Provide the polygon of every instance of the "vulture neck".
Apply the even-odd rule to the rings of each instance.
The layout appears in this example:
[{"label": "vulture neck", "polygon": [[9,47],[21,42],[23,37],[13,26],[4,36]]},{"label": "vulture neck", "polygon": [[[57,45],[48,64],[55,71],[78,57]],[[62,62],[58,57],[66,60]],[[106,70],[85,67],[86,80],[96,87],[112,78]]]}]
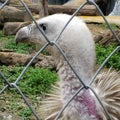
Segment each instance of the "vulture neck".
[{"label": "vulture neck", "polygon": [[[77,111],[77,115],[78,113],[79,118],[75,120],[100,120],[99,117],[97,110],[95,99],[95,98],[91,93],[89,90],[85,89],[84,89],[79,93],[77,95],[71,102],[66,109],[67,112],[65,112],[67,117],[68,115],[69,117],[67,118],[71,118],[70,117],[72,113],[69,113],[69,111],[73,110],[73,113],[74,115],[74,111],[78,110]],[[61,92],[62,100],[63,104],[66,104],[70,99],[82,86],[81,82],[80,82],[71,69],[66,62],[65,64],[63,64],[60,68],[59,66],[58,74],[60,78],[60,82]],[[74,116],[75,118],[76,114],[75,112],[75,116],[73,115]],[[73,120],[71,119],[73,118],[69,119],[70,120]],[[88,73],[83,73],[86,74]],[[90,79],[89,77],[88,79]]]}]

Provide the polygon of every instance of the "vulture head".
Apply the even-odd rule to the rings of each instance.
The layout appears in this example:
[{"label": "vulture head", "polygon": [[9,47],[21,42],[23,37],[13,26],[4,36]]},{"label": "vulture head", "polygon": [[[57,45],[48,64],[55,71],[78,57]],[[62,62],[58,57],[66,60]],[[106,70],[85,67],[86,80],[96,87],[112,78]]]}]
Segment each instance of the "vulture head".
[{"label": "vulture head", "polygon": [[[61,48],[66,55],[69,61],[76,70],[81,79],[87,83],[91,77],[92,76],[95,62],[95,47],[92,35],[85,23],[79,18],[78,17],[74,17],[65,29],[64,31],[57,42],[56,42]],[[37,22],[39,26],[50,41],[54,41],[61,31],[65,25],[69,20],[71,17],[71,15],[63,14],[54,14],[38,20],[35,22]],[[36,25],[34,23],[22,28],[17,32],[16,37],[16,43],[23,42],[28,42],[32,41],[33,42],[40,45],[44,45],[47,41],[41,33]],[[59,51],[55,46],[48,46],[51,48],[49,49],[55,60],[57,65],[57,69],[64,64],[64,60],[65,61]],[[82,75],[82,72],[88,72],[88,74],[84,75]],[[79,72],[78,67],[80,67],[81,68]]]}]

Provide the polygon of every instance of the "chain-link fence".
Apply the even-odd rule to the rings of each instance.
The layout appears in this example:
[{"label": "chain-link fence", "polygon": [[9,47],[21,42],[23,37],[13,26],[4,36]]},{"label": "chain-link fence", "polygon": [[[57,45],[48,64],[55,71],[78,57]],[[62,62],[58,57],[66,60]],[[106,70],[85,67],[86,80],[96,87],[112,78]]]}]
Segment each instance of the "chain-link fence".
[{"label": "chain-link fence", "polygon": [[[60,52],[64,58],[67,62],[70,67],[75,74],[76,76],[83,85],[83,87],[78,90],[74,95],[68,102],[60,111],[55,119],[58,120],[61,115],[63,112],[67,107],[70,103],[75,97],[83,88],[88,89],[90,89],[96,97],[98,101],[103,108],[106,115],[109,120],[112,120],[111,116],[106,109],[99,98],[99,97],[91,86],[94,81],[95,83],[96,77],[98,74],[109,60],[113,55],[114,54],[118,51],[119,51],[120,47],[119,44],[106,59],[99,68],[96,72],[91,81],[87,86],[79,77],[68,60],[67,56],[64,53],[62,49],[57,42],[59,39],[61,35],[69,24],[73,18],[77,13],[79,11],[85,6],[88,4],[90,4],[94,5],[99,12],[99,13],[104,20],[107,25],[112,33],[115,39],[120,43],[120,40],[113,30],[105,17],[102,12],[94,1],[95,0],[86,0],[86,2],[81,5],[73,14],[70,19],[66,24],[59,34],[55,39],[56,40],[50,41],[41,29],[32,15],[31,12],[25,3],[21,0],[19,0],[22,5],[24,6],[26,10],[29,14],[32,19],[39,30],[43,35],[45,38],[47,42],[34,56],[26,66],[18,77],[15,81],[11,83],[4,75],[5,74],[0,71],[0,76],[1,76],[3,80],[6,84],[0,91],[0,95],[1,94],[9,88],[11,88],[11,87],[16,89],[18,94],[22,95],[21,96],[24,100],[26,104],[31,110],[33,114],[37,120],[41,120],[40,119],[36,113],[27,100],[27,99],[17,84],[21,79],[21,78],[32,63],[41,52],[48,46],[56,46],[57,48]],[[1,9],[6,5],[9,0],[7,0],[0,6],[0,10]]]}]

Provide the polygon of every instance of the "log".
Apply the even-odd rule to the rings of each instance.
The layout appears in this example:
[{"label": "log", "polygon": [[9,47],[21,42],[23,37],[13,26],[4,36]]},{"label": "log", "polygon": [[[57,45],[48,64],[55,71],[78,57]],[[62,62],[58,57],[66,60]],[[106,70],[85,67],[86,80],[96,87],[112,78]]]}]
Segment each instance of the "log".
[{"label": "log", "polygon": [[29,22],[6,22],[4,25],[3,30],[3,34],[6,35],[15,35],[19,29],[32,23],[28,21]]},{"label": "log", "polygon": [[[33,55],[27,54],[23,54],[12,52],[0,52],[0,65],[25,65],[32,59]],[[42,54],[36,58],[32,63],[32,66],[35,66],[44,68],[48,68],[53,69],[55,68],[55,64],[54,59],[50,56],[42,55]]]},{"label": "log", "polygon": [[85,0],[70,0],[63,5],[65,6],[78,6],[79,4],[79,6],[83,4],[83,3],[87,1]]},{"label": "log", "polygon": [[15,64],[25,65],[26,63],[31,57],[30,55],[20,54],[19,54],[12,52],[0,52],[0,64],[5,65],[17,65]]},{"label": "log", "polygon": [[[37,3],[26,3],[27,6],[32,13],[33,14],[39,14],[40,16],[41,17],[46,16],[48,14],[48,10],[47,9],[48,5],[46,0],[41,0]],[[20,4],[11,4],[11,6],[15,7],[21,10],[25,10],[24,6],[23,6]]]},{"label": "log", "polygon": [[[49,14],[62,13],[72,14],[77,10],[79,6],[68,6],[54,5],[50,5],[49,4],[48,9]],[[87,5],[76,14],[78,15],[83,15],[87,16],[85,15],[90,16],[94,16],[98,15],[98,11],[96,10],[95,6],[91,5]]]},{"label": "log", "polygon": [[[100,16],[80,16],[80,18],[82,18],[85,22],[90,23],[105,23],[104,19]],[[119,26],[120,24],[120,16],[105,16],[105,17],[109,24],[115,24]]]},{"label": "log", "polygon": [[9,6],[5,6],[4,8],[0,10],[0,25],[2,25],[6,22],[24,22],[25,21],[25,17],[28,16],[28,12],[27,14],[25,10],[20,10],[14,7]]},{"label": "log", "polygon": [[[35,4],[27,4],[27,6],[30,10],[32,13],[39,14],[42,4],[38,5],[40,4],[33,3]],[[16,4],[11,6],[18,8],[20,10],[25,10],[24,6],[21,5],[21,4],[16,5]]]},{"label": "log", "polygon": [[[80,6],[69,6],[55,5],[48,5],[48,14],[63,13],[69,14],[73,14],[77,8]],[[82,10],[77,13],[77,15],[83,15],[94,16],[98,15],[98,13],[95,7],[96,6],[90,5],[86,5]],[[35,5],[37,4],[30,5],[29,3],[28,7],[31,11],[32,12],[36,13],[37,15],[39,13],[40,9],[40,5]],[[22,10],[24,9],[24,7],[20,5],[14,5],[14,7],[16,7]]]}]

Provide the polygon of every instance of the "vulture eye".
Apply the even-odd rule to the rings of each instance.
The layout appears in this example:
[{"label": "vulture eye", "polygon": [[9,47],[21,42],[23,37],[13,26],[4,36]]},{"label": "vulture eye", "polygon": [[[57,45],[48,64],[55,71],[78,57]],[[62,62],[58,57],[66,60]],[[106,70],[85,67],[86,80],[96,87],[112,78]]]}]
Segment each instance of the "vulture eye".
[{"label": "vulture eye", "polygon": [[46,29],[46,25],[44,24],[40,24],[40,26],[43,30],[44,32]]}]

